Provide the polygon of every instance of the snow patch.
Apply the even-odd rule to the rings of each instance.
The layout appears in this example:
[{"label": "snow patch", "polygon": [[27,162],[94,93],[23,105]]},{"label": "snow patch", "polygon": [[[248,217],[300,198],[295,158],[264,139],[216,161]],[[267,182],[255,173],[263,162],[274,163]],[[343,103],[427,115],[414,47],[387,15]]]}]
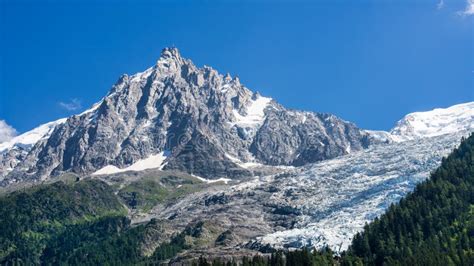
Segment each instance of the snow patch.
[{"label": "snow patch", "polygon": [[243,162],[239,159],[229,154],[226,154],[224,155],[234,163],[241,167],[246,169],[255,167],[264,166],[263,164],[253,161],[247,162]]},{"label": "snow patch", "polygon": [[389,132],[383,131],[370,130],[366,130],[364,131],[376,140],[382,142],[391,142],[393,141],[393,137],[392,136]]},{"label": "snow patch", "polygon": [[165,161],[167,157],[164,151],[160,153],[155,155],[151,155],[151,156],[145,159],[140,160],[136,162],[130,166],[122,169],[117,167],[113,165],[108,165],[100,169],[92,174],[93,176],[100,175],[112,174],[130,171],[140,171],[150,169],[159,168],[160,170],[166,165]]},{"label": "snow patch", "polygon": [[151,67],[149,68],[143,72],[140,72],[135,74],[131,76],[131,82],[139,82],[143,80],[145,80],[153,73],[154,67]]},{"label": "snow patch", "polygon": [[231,85],[230,84],[226,84],[222,86],[220,90],[222,92],[220,93],[225,93],[230,89]]},{"label": "snow patch", "polygon": [[78,115],[80,116],[90,113],[94,112],[95,111],[99,108],[103,101],[103,98],[102,100],[94,104],[93,105],[90,109],[88,109]]},{"label": "snow patch", "polygon": [[265,119],[265,115],[264,110],[273,99],[265,97],[259,96],[256,100],[252,100],[250,104],[246,110],[246,115],[241,115],[237,110],[233,110],[233,113],[236,119],[234,124],[243,127],[254,127],[261,124]]},{"label": "snow patch", "polygon": [[347,147],[345,149],[346,154],[352,153],[351,152],[351,144],[349,143]]},{"label": "snow patch", "polygon": [[226,184],[228,184],[228,182],[232,181],[232,179],[226,178],[212,179],[208,179],[192,174],[190,175],[198,179],[203,182],[208,184],[212,183],[223,182]]}]

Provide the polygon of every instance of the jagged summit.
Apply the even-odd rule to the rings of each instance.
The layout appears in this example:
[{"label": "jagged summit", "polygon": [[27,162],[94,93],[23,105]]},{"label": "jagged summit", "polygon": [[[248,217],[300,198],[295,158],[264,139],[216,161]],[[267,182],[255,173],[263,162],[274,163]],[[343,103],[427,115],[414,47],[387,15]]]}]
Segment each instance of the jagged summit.
[{"label": "jagged summit", "polygon": [[173,58],[181,58],[180,52],[179,52],[178,48],[174,47],[166,47],[162,49],[161,53],[160,58],[166,59]]},{"label": "jagged summit", "polygon": [[[270,98],[262,96],[243,86],[238,78],[221,74],[209,67],[196,67],[191,60],[183,58],[177,48],[164,48],[156,64],[142,72],[129,76],[124,74],[100,102],[81,114],[70,117],[62,124],[56,126],[49,136],[38,141],[20,160],[16,160],[0,177],[3,185],[28,180],[40,180],[67,172],[72,172],[82,175],[101,173],[105,174],[126,169],[136,170],[154,168],[178,170],[213,179],[254,175],[254,166],[267,165],[300,165],[342,155],[368,147],[370,143],[366,133],[355,126],[336,117],[315,113],[288,110]],[[10,161],[8,155],[1,155],[0,162]]]}]

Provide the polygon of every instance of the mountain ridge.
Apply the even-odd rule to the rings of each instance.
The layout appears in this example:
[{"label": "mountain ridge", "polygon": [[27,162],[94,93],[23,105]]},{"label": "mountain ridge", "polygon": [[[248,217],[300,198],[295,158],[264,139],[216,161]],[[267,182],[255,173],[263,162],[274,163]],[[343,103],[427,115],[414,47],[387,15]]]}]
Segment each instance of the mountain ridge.
[{"label": "mountain ridge", "polygon": [[264,97],[241,84],[238,78],[220,74],[209,66],[198,68],[188,59],[182,58],[177,48],[165,48],[154,66],[134,75],[122,75],[106,96],[100,102],[81,114],[72,116],[55,128],[50,137],[37,143],[20,163],[14,165],[13,170],[3,175],[3,186],[23,180],[40,180],[66,172],[71,172],[83,175],[91,174],[105,167],[126,168],[139,161],[161,153],[167,153],[165,169],[174,169],[213,179],[225,177],[238,178],[252,175],[252,169],[241,166],[254,164],[273,165],[299,165],[334,157],[365,148],[374,140],[369,140],[369,135],[352,124],[332,115],[288,110],[270,98]]},{"label": "mountain ridge", "polygon": [[[298,166],[346,154],[366,148],[372,143],[398,142],[474,129],[474,101],[449,107],[407,114],[389,131],[360,130],[353,124],[330,114],[316,113],[285,108],[272,99],[251,91],[240,83],[240,78],[220,74],[208,65],[198,69],[189,59],[184,59],[176,48],[165,48],[154,66],[133,75],[123,74],[103,99],[82,113],[41,125],[32,131],[27,132],[8,142],[0,144],[0,178],[10,182],[0,181],[4,185],[23,180],[39,180],[69,171],[82,175],[154,168],[176,169],[208,178],[219,178],[252,176],[252,167],[263,165],[289,165]],[[103,138],[94,142],[101,154],[112,154],[98,159],[88,155],[91,141],[98,132]],[[61,143],[53,143],[50,136],[65,125],[69,128],[57,133],[57,138],[63,138]],[[21,142],[28,134],[36,136],[35,141]],[[43,156],[49,152],[48,160],[37,160],[40,152]],[[124,131],[118,140],[113,130]],[[115,141],[115,149],[113,142],[107,140],[111,135]],[[212,165],[206,164],[206,160],[214,161]],[[147,163],[154,159],[159,159],[153,164]],[[105,122],[96,122],[102,118]],[[145,166],[136,168],[136,164]]]}]

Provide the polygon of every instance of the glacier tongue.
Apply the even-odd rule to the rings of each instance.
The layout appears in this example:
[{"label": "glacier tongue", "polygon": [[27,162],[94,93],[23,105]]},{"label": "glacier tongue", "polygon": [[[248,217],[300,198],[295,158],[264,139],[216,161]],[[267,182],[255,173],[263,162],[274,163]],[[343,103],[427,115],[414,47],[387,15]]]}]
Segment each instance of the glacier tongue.
[{"label": "glacier tongue", "polygon": [[[270,196],[272,201],[284,203],[297,209],[301,212],[294,227],[290,229],[279,231],[257,238],[257,242],[263,245],[269,244],[281,248],[311,246],[317,247],[330,246],[333,250],[340,251],[347,249],[354,234],[362,229],[364,225],[383,213],[393,203],[397,202],[408,193],[413,190],[416,184],[426,179],[431,171],[439,165],[442,157],[446,155],[459,144],[461,137],[469,134],[465,131],[458,133],[391,144],[375,146],[366,150],[311,165],[290,177],[286,178],[280,178],[264,186],[278,186],[285,189]],[[292,197],[284,197],[287,190],[292,190]]]}]

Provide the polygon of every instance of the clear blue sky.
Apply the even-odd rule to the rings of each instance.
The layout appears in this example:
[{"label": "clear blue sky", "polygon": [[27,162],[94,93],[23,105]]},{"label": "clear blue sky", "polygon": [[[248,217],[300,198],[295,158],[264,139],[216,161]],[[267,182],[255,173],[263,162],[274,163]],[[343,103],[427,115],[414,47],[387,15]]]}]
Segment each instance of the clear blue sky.
[{"label": "clear blue sky", "polygon": [[132,74],[143,70],[155,63],[163,47],[176,45],[184,56],[193,60],[198,66],[209,65],[221,72],[239,76],[245,86],[274,98],[287,107],[335,114],[364,128],[375,129],[388,129],[406,113],[446,106],[474,100],[474,15],[459,15],[467,7],[467,0],[415,0],[311,1],[252,1],[149,1],[143,2],[109,1],[42,1],[0,0],[0,118],[21,132],[28,130],[39,124],[80,112],[102,98],[122,73]]}]

